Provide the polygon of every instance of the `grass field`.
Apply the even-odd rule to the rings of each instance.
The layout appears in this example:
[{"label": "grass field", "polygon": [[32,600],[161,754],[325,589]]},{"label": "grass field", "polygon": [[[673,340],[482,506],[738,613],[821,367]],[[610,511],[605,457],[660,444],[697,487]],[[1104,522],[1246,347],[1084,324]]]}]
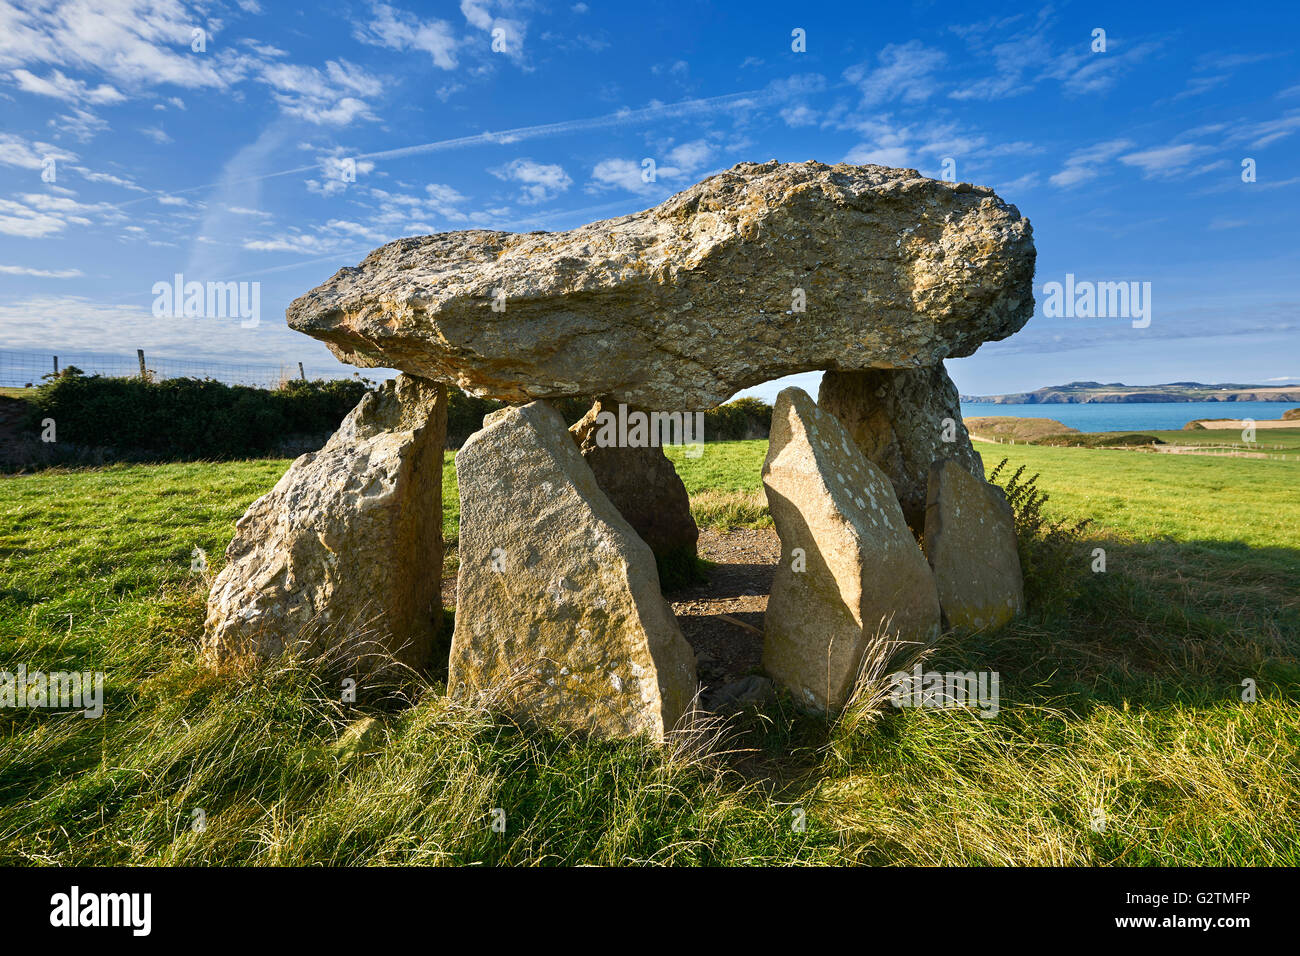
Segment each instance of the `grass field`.
[{"label": "grass field", "polygon": [[[1018,445],[979,445],[989,466],[1003,457],[1039,473],[1055,516],[1094,519],[1060,602],[1040,607],[998,635],[954,636],[930,661],[935,669],[996,670],[1001,676],[1001,712],[987,721],[965,712],[894,711],[874,721],[828,723],[782,703],[765,715],[737,718],[726,756],[524,732],[504,719],[454,706],[441,696],[437,675],[403,706],[372,701],[343,706],[326,676],[289,662],[241,680],[217,680],[195,664],[209,577],[190,568],[197,547],[218,566],[236,518],[284,472],[287,460],[121,467],[0,478],[0,669],[99,670],[108,675],[102,719],[0,707],[0,864],[202,864],[538,863],[1300,864],[1300,556],[1299,463]],[[725,526],[767,524],[758,478],[765,442],[709,444],[702,459],[676,458],[700,522]],[[456,537],[455,482],[448,466],[446,532]],[[358,743],[354,721],[365,714],[377,719]],[[506,810],[506,833],[492,831],[492,808]],[[1092,572],[1093,548],[1106,550],[1106,572]],[[1257,682],[1258,701],[1242,702],[1244,680]],[[806,831],[791,827],[797,810],[806,814]]]}]

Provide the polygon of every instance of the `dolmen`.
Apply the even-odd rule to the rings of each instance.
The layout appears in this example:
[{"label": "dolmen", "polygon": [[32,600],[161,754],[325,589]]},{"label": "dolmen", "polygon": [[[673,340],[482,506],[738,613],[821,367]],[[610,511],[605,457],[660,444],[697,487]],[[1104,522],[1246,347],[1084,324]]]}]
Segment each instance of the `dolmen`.
[{"label": "dolmen", "polygon": [[[507,403],[455,455],[461,502],[457,604],[448,671],[448,693],[538,723],[602,735],[663,737],[690,720],[698,685],[693,656],[661,594],[660,569],[693,561],[697,534],[685,489],[657,440],[608,442],[600,417],[628,413],[681,421],[728,400],[738,390],[800,371],[824,370],[818,402],[796,388],[778,396],[762,481],[783,550],[765,623],[764,667],[804,707],[834,713],[851,698],[864,658],[881,644],[931,643],[945,628],[996,629],[1024,609],[1013,517],[1004,497],[986,482],[943,362],[1018,332],[1033,312],[1034,249],[1030,222],[986,187],[928,179],[907,168],[774,162],[737,164],[645,211],[559,233],[470,230],[392,241],[290,304],[289,326],[322,341],[345,363],[402,373],[359,405],[320,452],[305,456],[241,520],[209,599],[204,651],[216,661],[294,653],[329,658],[363,680],[380,666],[420,669],[433,661],[441,619],[441,471],[448,388]],[[586,417],[569,431],[549,400],[577,397],[595,402]]]}]

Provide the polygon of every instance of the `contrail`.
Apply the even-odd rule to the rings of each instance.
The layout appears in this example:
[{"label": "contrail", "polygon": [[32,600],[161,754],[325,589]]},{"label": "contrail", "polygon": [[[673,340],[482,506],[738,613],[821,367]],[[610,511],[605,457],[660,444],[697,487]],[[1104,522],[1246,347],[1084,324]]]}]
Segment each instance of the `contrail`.
[{"label": "contrail", "polygon": [[[503,145],[520,141],[581,131],[650,122],[664,118],[683,117],[730,109],[737,109],[761,105],[777,96],[775,91],[769,89],[741,92],[634,109],[626,109],[596,117],[523,127],[497,132],[489,132],[357,155],[351,158],[359,160],[382,160],[483,145]],[[117,209],[167,196],[196,192],[217,187],[260,181],[284,176],[320,171],[319,163],[276,172],[174,190],[160,191],[148,196],[124,201],[111,207]]]}]

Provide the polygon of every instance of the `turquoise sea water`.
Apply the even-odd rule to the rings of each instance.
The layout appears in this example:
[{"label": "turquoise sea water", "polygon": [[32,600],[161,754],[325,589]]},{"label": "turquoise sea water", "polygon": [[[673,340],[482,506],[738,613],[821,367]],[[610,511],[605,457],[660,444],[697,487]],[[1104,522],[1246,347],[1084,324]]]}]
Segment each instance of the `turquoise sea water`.
[{"label": "turquoise sea water", "polygon": [[998,416],[1054,419],[1083,432],[1178,430],[1191,420],[1206,418],[1250,418],[1256,420],[1279,419],[1286,410],[1298,407],[1294,402],[1248,402],[1119,403],[1057,404],[1007,404],[961,403],[962,417]]}]

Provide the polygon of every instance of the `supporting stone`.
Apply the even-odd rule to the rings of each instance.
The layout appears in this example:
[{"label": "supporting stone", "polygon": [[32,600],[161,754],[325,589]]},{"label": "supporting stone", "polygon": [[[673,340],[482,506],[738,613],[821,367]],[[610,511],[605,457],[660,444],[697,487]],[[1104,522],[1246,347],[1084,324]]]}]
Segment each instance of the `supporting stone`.
[{"label": "supporting stone", "polygon": [[1001,489],[973,476],[955,461],[938,461],[930,468],[923,548],[933,570],[944,620],[948,627],[968,629],[997,629],[1024,611],[1023,576],[1018,554],[1013,510]]},{"label": "supporting stone", "polygon": [[807,706],[837,712],[851,696],[864,656],[875,641],[927,643],[939,633],[939,603],[931,570],[906,524],[890,480],[861,453],[837,418],[815,406],[810,396],[798,388],[787,388],[777,396],[768,454],[763,467],[764,490],[783,548],[765,618],[764,668]]},{"label": "supporting stone", "polygon": [[609,736],[646,734],[659,739],[687,713],[697,688],[693,655],[660,591],[653,553],[605,494],[555,410],[541,401],[492,413],[455,456],[461,500],[457,615],[450,662],[449,692],[458,698],[475,699],[543,722]]},{"label": "supporting stone", "polygon": [[586,415],[569,429],[584,459],[595,475],[597,484],[654,554],[662,588],[668,590],[700,580],[697,552],[698,529],[690,511],[689,494],[660,445],[629,447],[603,443],[602,434],[610,430],[605,426],[608,418],[617,414],[616,409],[597,401]]},{"label": "supporting stone", "polygon": [[982,461],[972,446],[962,420],[958,392],[941,364],[926,368],[825,372],[818,397],[819,407],[839,418],[864,454],[888,476],[898,496],[907,523],[918,536],[924,527],[930,464],[936,460],[955,460],[982,480],[984,473]]},{"label": "supporting stone", "polygon": [[401,374],[361,400],[321,450],[299,457],[271,491],[253,503],[237,524],[235,536],[226,551],[227,563],[215,580],[207,604],[205,652],[214,662],[245,655],[272,656],[288,651],[327,659],[358,675],[403,665],[416,669],[428,663],[441,618],[441,483],[447,407],[446,391],[440,384]]}]

